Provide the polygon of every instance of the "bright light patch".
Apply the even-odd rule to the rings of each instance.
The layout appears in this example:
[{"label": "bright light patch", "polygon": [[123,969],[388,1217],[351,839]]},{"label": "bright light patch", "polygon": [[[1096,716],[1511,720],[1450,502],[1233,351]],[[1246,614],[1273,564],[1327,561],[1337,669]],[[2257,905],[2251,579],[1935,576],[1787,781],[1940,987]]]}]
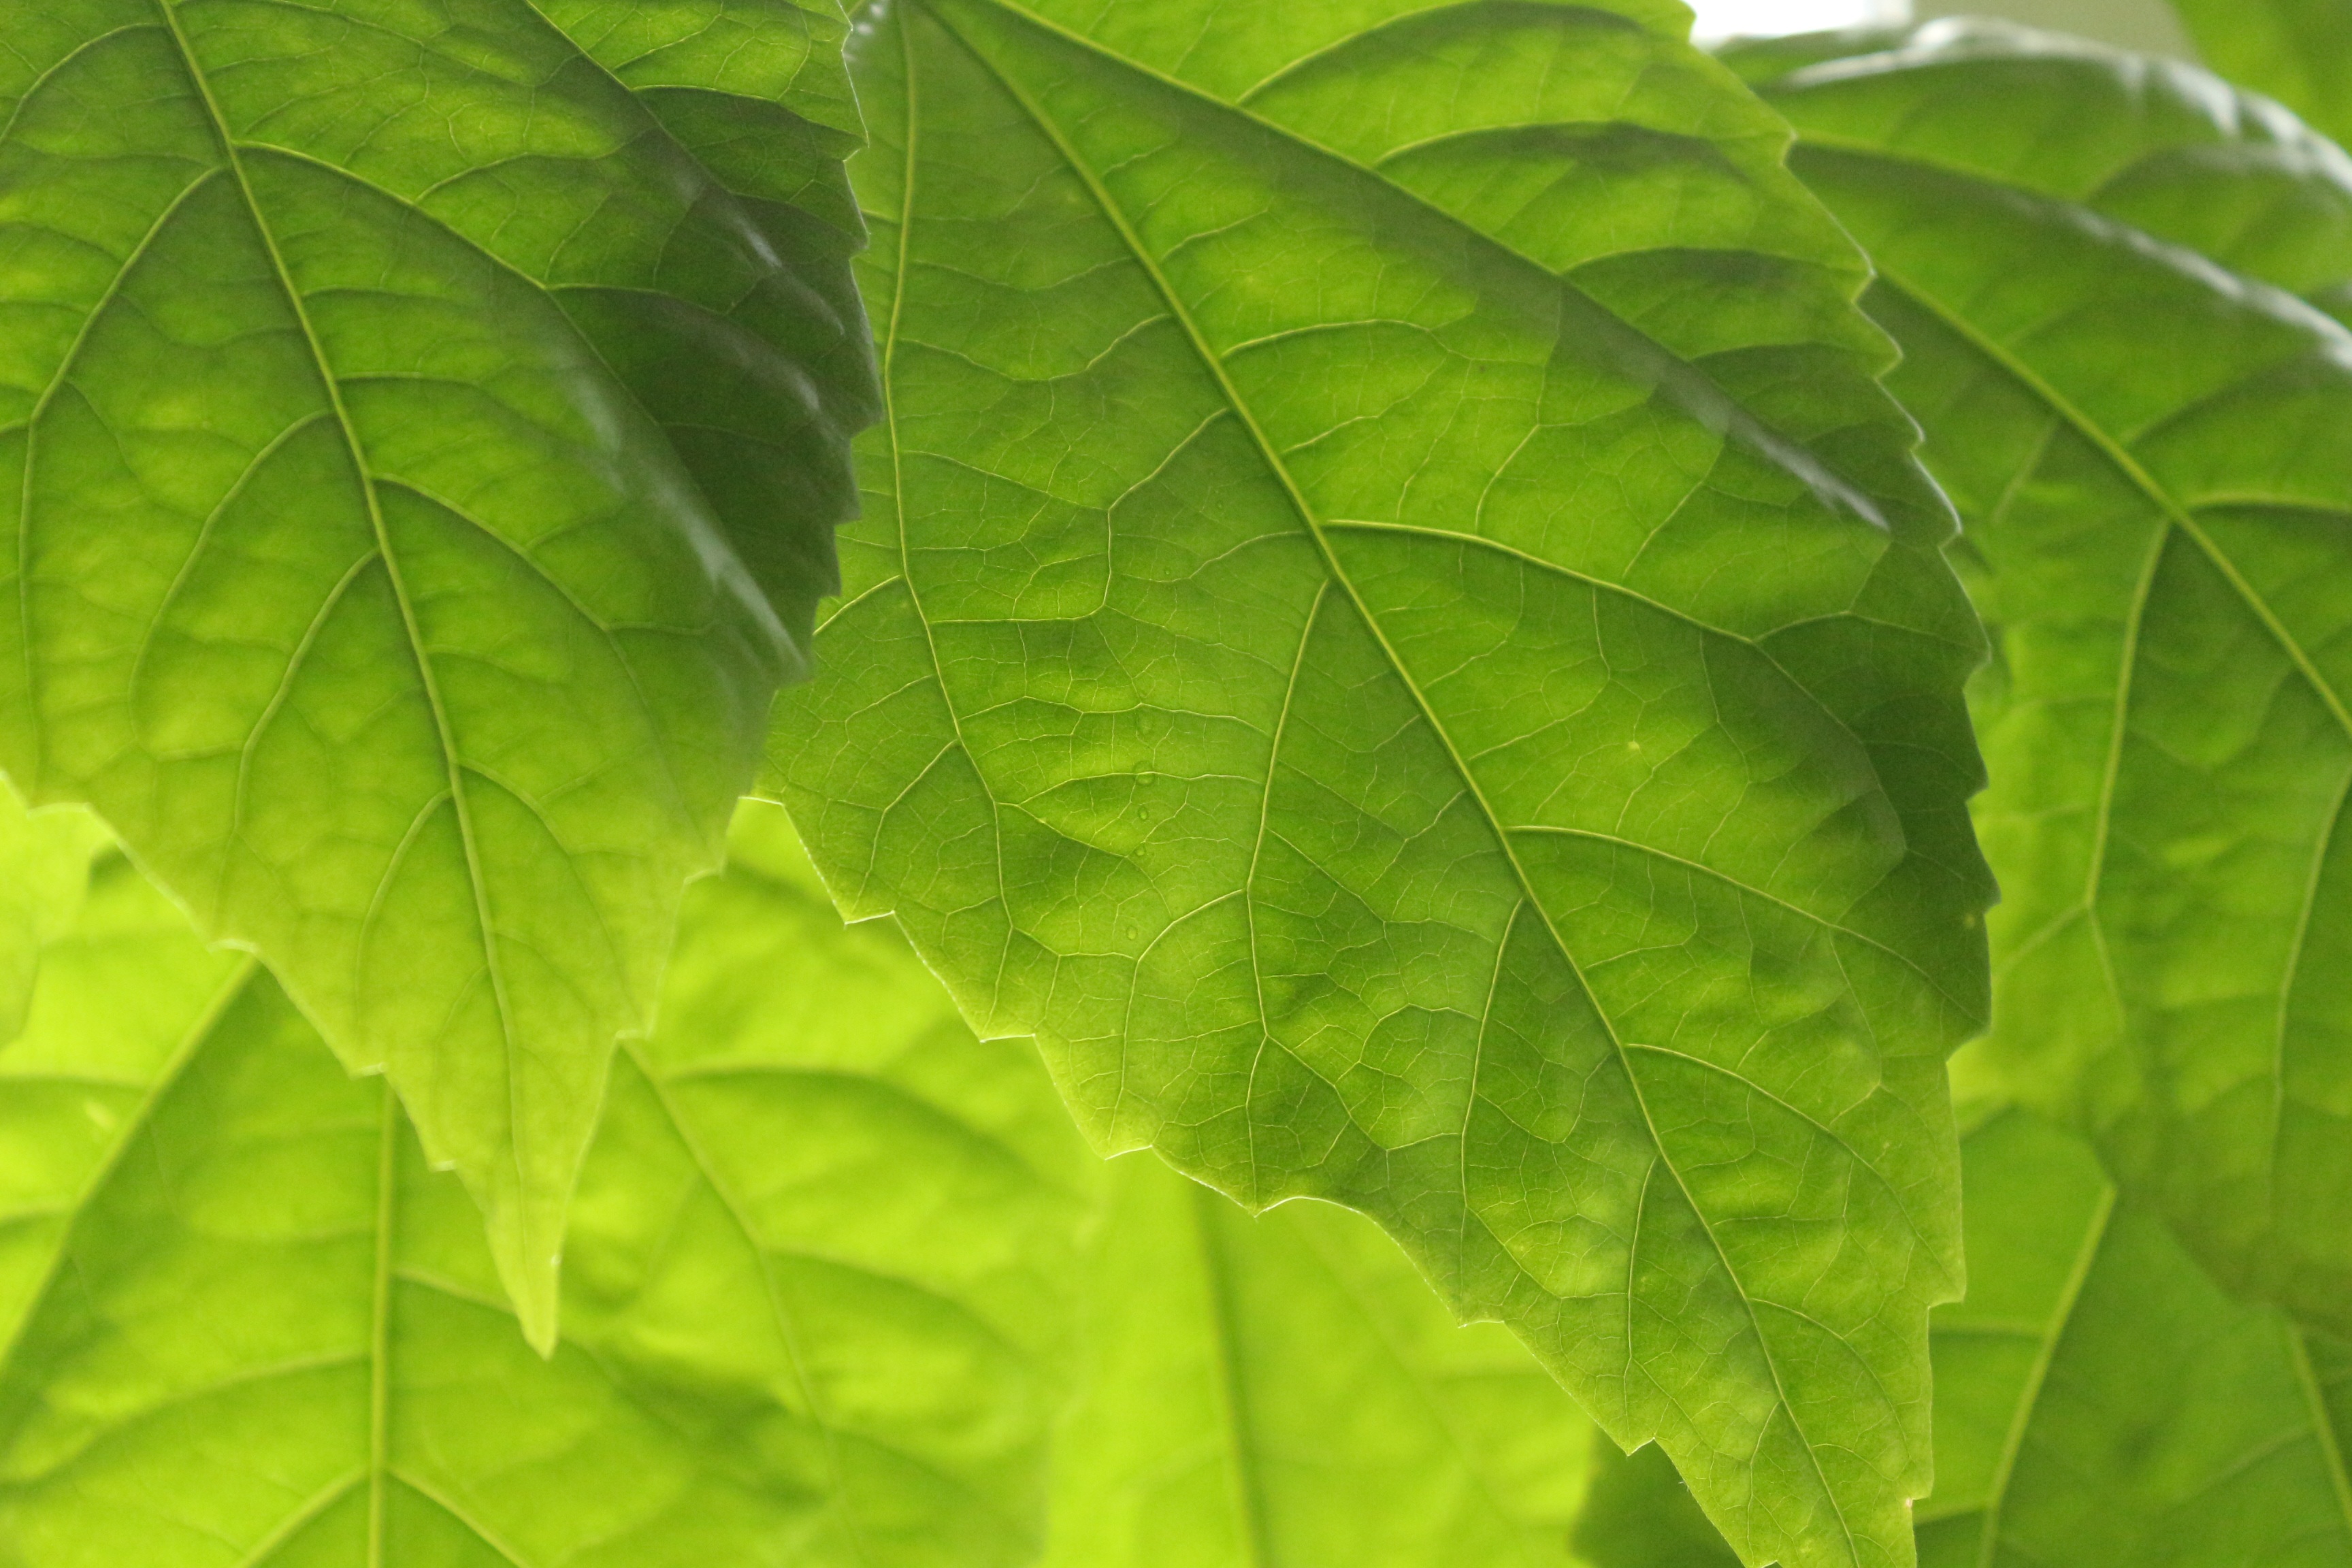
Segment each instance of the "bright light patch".
[{"label": "bright light patch", "polygon": [[1741,36],[1771,36],[1871,24],[1901,24],[1910,20],[1910,0],[1690,0],[1696,14],[1695,36],[1703,40]]}]

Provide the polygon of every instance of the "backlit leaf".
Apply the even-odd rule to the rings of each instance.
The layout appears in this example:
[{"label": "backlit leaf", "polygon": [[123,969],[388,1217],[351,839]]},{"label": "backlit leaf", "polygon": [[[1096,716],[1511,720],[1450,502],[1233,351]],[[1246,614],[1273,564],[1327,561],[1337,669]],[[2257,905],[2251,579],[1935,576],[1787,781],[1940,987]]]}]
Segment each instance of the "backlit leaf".
[{"label": "backlit leaf", "polygon": [[568,1244],[564,1344],[544,1363],[517,1335],[471,1205],[452,1177],[430,1172],[382,1080],[351,1080],[261,968],[205,949],[177,913],[119,857],[106,859],[77,931],[50,948],[29,1030],[0,1056],[0,1557],[17,1568],[1008,1568],[1036,1554],[1078,1202],[1066,1173],[1093,1167],[1027,1049],[976,1046],[942,996],[903,984],[908,960],[888,932],[846,932],[814,888],[744,870],[692,889],[658,1034],[624,1053],[583,1175]]},{"label": "backlit leaf", "polygon": [[[1881,275],[1870,304],[1908,353],[1894,384],[1929,428],[1928,460],[1959,503],[1998,658],[1973,693],[1993,781],[1977,816],[2006,896],[1992,922],[1997,986],[1989,1058],[2011,1083],[2089,1123],[2109,1162],[2224,1280],[2339,1330],[2352,1327],[2352,975],[2336,957],[2352,939],[2352,841],[2343,831],[2352,779],[2352,331],[2298,300],[2087,205],[2084,192],[2162,178],[2153,120],[2170,117],[2178,148],[2276,147],[2293,135],[2212,83],[2111,54],[2052,67],[1968,57],[1927,49],[1808,68],[1768,92],[1811,136],[1796,164],[1869,248]],[[2108,82],[2074,102],[2090,130],[2046,139],[2016,128],[2019,71]],[[2348,182],[2331,149],[2312,174],[2323,204],[2339,203]],[[2101,106],[2136,98],[2149,115],[2105,128]],[[2165,203],[2140,198],[2129,216],[2152,222]],[[2104,144],[2107,179],[2077,154]]]},{"label": "backlit leaf", "polygon": [[845,437],[870,415],[869,352],[845,258],[863,237],[838,163],[857,138],[833,0],[11,0],[0,17],[0,765],[32,802],[89,801],[215,936],[256,947],[352,1068],[386,1070],[438,1162],[453,1162],[487,1211],[503,1279],[542,1347],[554,1334],[558,1240],[616,1035],[645,1026],[684,880],[716,862],[730,803],[749,778],[773,685],[797,665],[810,606],[834,584],[829,527],[848,503]]},{"label": "backlit leaf", "polygon": [[1623,1445],[1656,1437],[1748,1559],[1809,1567],[1908,1561],[1906,1498],[1927,1487],[1926,1308],[1958,1289],[1955,1165],[1942,1058],[1978,1021],[1983,877],[1962,804],[1979,778],[1958,695],[1979,635],[1939,553],[1949,521],[1908,457],[1913,430],[1873,380],[1887,350],[1852,306],[1861,260],[1780,166],[1786,132],[1682,38],[1679,5],[1458,5],[923,0],[866,13],[853,66],[877,138],[853,173],[878,237],[863,279],[884,342],[889,427],[863,448],[867,520],[844,537],[846,601],[818,635],[830,674],[781,707],[775,783],[852,915],[894,913],[985,1036],[1034,1036],[1089,1133],[1107,1150],[1147,1145],[1253,1207],[1305,1194],[1372,1212],[1464,1314],[1509,1322]]}]

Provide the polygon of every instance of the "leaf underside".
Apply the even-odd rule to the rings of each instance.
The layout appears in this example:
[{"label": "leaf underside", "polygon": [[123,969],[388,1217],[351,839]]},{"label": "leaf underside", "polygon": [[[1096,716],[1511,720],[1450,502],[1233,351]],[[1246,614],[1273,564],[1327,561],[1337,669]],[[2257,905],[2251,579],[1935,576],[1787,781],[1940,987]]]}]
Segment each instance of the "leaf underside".
[{"label": "leaf underside", "polygon": [[[2352,941],[2352,837],[2343,832],[2352,780],[2352,332],[2284,292],[2157,238],[2210,243],[2237,226],[2165,188],[2180,167],[2303,170],[2303,184],[2252,181],[2252,205],[2288,216],[2254,227],[2279,236],[2352,212],[2352,163],[2281,116],[2193,72],[2021,35],[1960,35],[1951,50],[1927,47],[1808,68],[1765,89],[1805,137],[1795,163],[1869,248],[1881,275],[1869,304],[1906,349],[1894,385],[1928,427],[1927,459],[1962,510],[1972,586],[1996,635],[1997,659],[1972,694],[1994,785],[1978,803],[1978,824],[2005,893],[1991,924],[1996,981],[1987,1060],[2017,1089],[2087,1124],[2127,1190],[2166,1215],[2221,1279],[2339,1333],[2352,1328],[2352,974],[2332,957]],[[2132,101],[2137,110],[2039,140],[2015,109],[2027,78],[2082,106]],[[2307,246],[2273,251],[2259,238],[2222,247],[2225,258],[2302,289],[2326,286]]]},{"label": "leaf underside", "polygon": [[256,948],[353,1069],[386,1071],[437,1163],[454,1163],[487,1212],[502,1277],[536,1342],[551,1342],[562,1221],[618,1033],[644,1028],[684,881],[716,863],[729,809],[750,776],[775,681],[796,666],[813,603],[835,584],[829,527],[850,504],[846,437],[872,415],[870,353],[846,258],[863,237],[840,166],[858,135],[832,1],[605,5],[588,1],[67,0],[10,9],[0,76],[0,764],[30,800],[92,803],[210,935]]},{"label": "leaf underside", "polygon": [[[1003,1565],[1034,1562],[1085,1154],[1026,1049],[976,1047],[944,1000],[905,984],[908,961],[885,933],[845,932],[808,878],[738,872],[693,890],[664,1011],[677,1026],[632,1047],[616,1071],[568,1235],[565,1344],[544,1363],[517,1335],[471,1204],[453,1178],[431,1171],[386,1088],[348,1077],[262,969],[205,949],[179,913],[118,856],[104,862],[79,929],[50,947],[30,1028],[0,1057],[0,1153],[8,1212],[0,1234],[0,1539],[22,1568],[559,1568]],[[780,971],[825,982],[774,990]]]},{"label": "leaf underside", "polygon": [[852,54],[876,142],[853,172],[877,242],[860,266],[885,355],[887,425],[862,448],[866,520],[844,534],[845,602],[818,633],[830,674],[780,707],[773,784],[853,917],[894,912],[983,1035],[1033,1036],[1098,1145],[1143,1146],[1255,1207],[1302,1194],[1370,1211],[1463,1312],[1510,1323],[1625,1446],[1657,1437],[1747,1557],[1801,1565],[1908,1562],[1906,1498],[1927,1485],[1926,1309],[1957,1289],[1956,1163],[1941,1062],[1982,1009],[1979,910],[1990,894],[1963,806],[1979,777],[1958,694],[1979,635],[1939,554],[1949,519],[1907,456],[1913,430],[1874,382],[1886,346],[1853,309],[1860,259],[1780,166],[1786,132],[1681,38],[1678,7],[1534,4],[1094,6],[941,0],[867,13]]}]

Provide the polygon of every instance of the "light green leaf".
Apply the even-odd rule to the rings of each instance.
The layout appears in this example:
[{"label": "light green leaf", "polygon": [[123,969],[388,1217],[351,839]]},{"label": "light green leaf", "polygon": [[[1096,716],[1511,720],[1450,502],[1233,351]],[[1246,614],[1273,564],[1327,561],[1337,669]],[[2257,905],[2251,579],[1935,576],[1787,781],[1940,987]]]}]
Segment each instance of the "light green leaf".
[{"label": "light green leaf", "polygon": [[1962,805],[1979,776],[1958,694],[1979,635],[1939,553],[1949,521],[1908,457],[1913,431],[1873,380],[1887,351],[1852,307],[1861,259],[1780,166],[1786,131],[1684,40],[1679,5],[1327,0],[1274,7],[1202,0],[921,0],[867,14],[853,64],[877,139],[853,173],[879,237],[863,279],[884,341],[889,426],[865,448],[867,520],[844,537],[847,600],[818,636],[832,674],[781,706],[775,784],[853,916],[894,912],[984,1036],[1035,1036],[1090,1135],[1110,1151],[1146,1145],[1255,1208],[1303,1194],[1372,1212],[1465,1316],[1503,1318],[1624,1444],[1660,1440],[1747,1556],[1804,1567],[1908,1562],[1907,1497],[1927,1487],[1926,1308],[1957,1289],[1956,1165],[1942,1062],[1983,1005],[1977,911],[1990,894]]},{"label": "light green leaf", "polygon": [[2282,100],[2334,137],[2352,139],[2352,4],[2345,0],[2172,0],[2204,59],[2224,76]]},{"label": "light green leaf", "polygon": [[2352,1563],[2352,1482],[2311,1356],[2336,1352],[2297,1331],[2278,1311],[2232,1300],[2201,1271],[2155,1214],[2117,1201],[2089,1148],[2031,1112],[2000,1112],[1965,1139],[1969,1299],[1935,1314],[1937,1489],[1917,1510],[1924,1568],[2208,1568],[2221,1563],[2331,1568]]},{"label": "light green leaf", "polygon": [[436,1162],[454,1163],[487,1212],[503,1280],[542,1348],[555,1332],[557,1243],[616,1036],[645,1026],[684,880],[715,863],[730,803],[750,777],[771,693],[832,574],[829,527],[848,503],[845,437],[870,416],[869,352],[845,258],[863,237],[838,163],[857,138],[833,0],[65,0],[8,8],[0,58],[0,763],[30,801],[92,803],[213,936],[257,949],[352,1068],[388,1071]]},{"label": "light green leaf", "polygon": [[1092,1167],[1027,1049],[976,1047],[938,994],[903,984],[908,961],[887,931],[845,932],[815,889],[740,871],[692,890],[659,1034],[624,1055],[583,1177],[567,1247],[565,1343],[544,1363],[517,1335],[470,1203],[453,1178],[431,1172],[381,1082],[349,1079],[263,970],[205,949],[149,884],[110,858],[76,934],[51,948],[30,1029],[0,1055],[0,1543],[11,1568],[972,1568],[1034,1560],[1079,1199],[1061,1172]]},{"label": "light green leaf", "polygon": [[1145,1154],[1112,1163],[1104,1220],[1088,1255],[1084,1289],[1088,1348],[1080,1400],[1058,1431],[1050,1568],[1414,1568],[1477,1563],[1483,1568],[1566,1568],[1591,1462],[1615,1450],[1519,1343],[1496,1324],[1456,1325],[1395,1245],[1361,1218],[1324,1204],[1294,1202],[1255,1217]]},{"label": "light green leaf", "polygon": [[[2224,1280],[2339,1329],[2352,1325],[2352,976],[2329,957],[2352,938],[2352,844],[2341,831],[2352,774],[2352,597],[2346,590],[2352,478],[2352,332],[2294,299],[2090,209],[2058,136],[2045,191],[2027,132],[2012,137],[2014,67],[1918,52],[1801,72],[1769,96],[1822,142],[1800,148],[1798,166],[1869,248],[1882,276],[1871,304],[1908,351],[1895,385],[1929,426],[1929,462],[1959,502],[1998,658],[1974,694],[1993,780],[1978,818],[2006,896],[1992,923],[1997,984],[1990,1059],[2027,1093],[2087,1121],[2126,1186],[2162,1211]],[[2108,56],[2109,89],[2078,103],[2083,120],[2148,79],[2141,63]],[[2110,128],[2125,171],[2155,167],[2128,123]],[[2226,126],[2231,100],[2212,87],[2190,144]],[[1959,146],[1973,139],[2009,148],[1997,178]],[[1993,85],[1969,95],[1954,85],[1980,70]]]},{"label": "light green leaf", "polygon": [[88,879],[89,860],[107,836],[87,812],[63,807],[30,813],[0,778],[0,1047],[16,1037],[25,1025],[44,945],[64,933],[77,916]]}]

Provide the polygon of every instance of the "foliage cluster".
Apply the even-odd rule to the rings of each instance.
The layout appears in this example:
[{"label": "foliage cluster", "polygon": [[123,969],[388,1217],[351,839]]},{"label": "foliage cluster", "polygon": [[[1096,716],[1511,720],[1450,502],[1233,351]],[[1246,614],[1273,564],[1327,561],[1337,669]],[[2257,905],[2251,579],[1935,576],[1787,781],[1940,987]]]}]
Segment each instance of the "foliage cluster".
[{"label": "foliage cluster", "polygon": [[2000,24],[1961,22],[1693,47],[1676,0],[0,0],[0,1568],[2352,1568],[2352,2],[2179,0],[2217,75]]}]

